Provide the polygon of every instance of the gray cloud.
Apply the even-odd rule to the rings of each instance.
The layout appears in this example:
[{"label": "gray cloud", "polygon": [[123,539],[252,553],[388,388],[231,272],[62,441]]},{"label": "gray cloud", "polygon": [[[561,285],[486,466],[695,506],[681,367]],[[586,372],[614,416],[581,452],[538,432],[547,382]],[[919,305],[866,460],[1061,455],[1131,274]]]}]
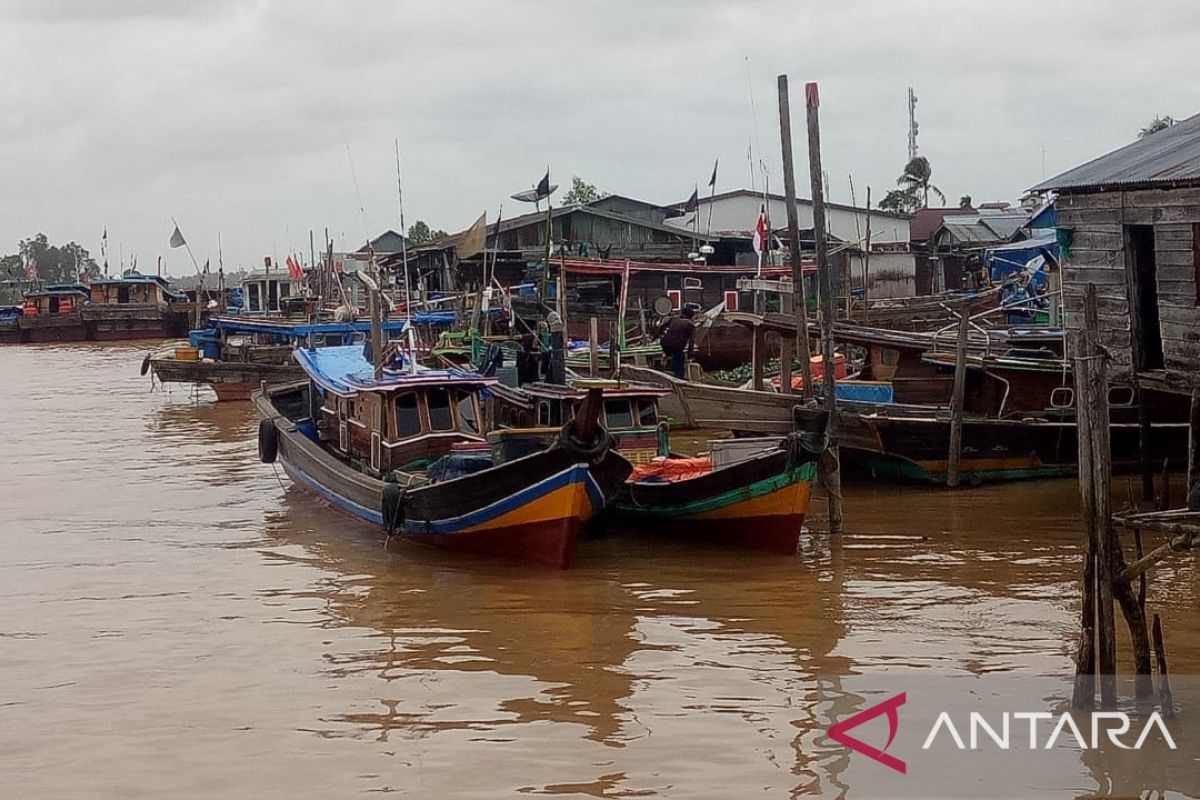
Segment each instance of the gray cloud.
[{"label": "gray cloud", "polygon": [[[103,226],[145,265],[162,251],[177,274],[188,265],[165,245],[175,215],[199,251],[214,251],[220,230],[227,263],[257,263],[263,254],[307,247],[308,230],[328,228],[348,246],[397,223],[393,139],[401,140],[408,217],[454,230],[538,178],[548,162],[560,183],[575,172],[609,190],[660,201],[681,200],[721,157],[720,189],[749,184],[748,144],[761,149],[775,188],[781,185],[774,76],[791,75],[796,131],[801,134],[803,81],[821,81],[824,157],[833,199],[848,201],[851,174],[861,203],[868,183],[877,197],[893,185],[905,158],[905,92],[911,83],[920,94],[921,147],[949,198],[1010,199],[1043,176],[1059,171],[1127,142],[1155,112],[1187,117],[1199,104],[1189,61],[1200,40],[1188,3],[1141,3],[1136,14],[1115,0],[1071,1],[1031,6],[866,0],[851,3],[741,2],[488,2],[397,3],[72,1],[0,2],[0,157],[0,182],[7,189],[0,221],[0,252],[40,229],[55,239],[76,238],[95,251]],[[796,184],[809,185],[803,167]]]}]

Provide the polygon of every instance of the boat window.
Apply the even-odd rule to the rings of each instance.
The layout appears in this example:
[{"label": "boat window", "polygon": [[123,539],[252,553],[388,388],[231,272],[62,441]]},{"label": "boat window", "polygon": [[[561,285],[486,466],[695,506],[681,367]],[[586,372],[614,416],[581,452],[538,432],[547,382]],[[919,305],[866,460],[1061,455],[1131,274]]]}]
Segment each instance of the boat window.
[{"label": "boat window", "polygon": [[258,283],[252,283],[247,285],[248,295],[248,311],[257,311],[261,310],[260,289]]},{"label": "boat window", "polygon": [[537,424],[540,426],[546,426],[550,425],[550,405],[548,401],[544,400],[539,400],[537,407]]},{"label": "boat window", "polygon": [[502,406],[500,410],[500,424],[503,426],[509,426],[511,423],[511,409],[507,406]]},{"label": "boat window", "polygon": [[426,394],[431,429],[435,431],[445,431],[454,429],[454,421],[450,406],[449,390],[442,388],[430,388]]},{"label": "boat window", "polygon": [[656,401],[648,398],[644,398],[637,401],[639,410],[639,425],[642,427],[655,427],[657,424],[657,416]]},{"label": "boat window", "polygon": [[278,281],[267,281],[267,311],[279,311],[279,285]]},{"label": "boat window", "polygon": [[460,392],[454,393],[458,399],[457,404],[457,411],[459,423],[459,429],[468,433],[479,433],[479,428],[473,394],[468,392]]},{"label": "boat window", "polygon": [[282,281],[279,285],[279,297],[282,299],[290,296],[291,284]]},{"label": "boat window", "polygon": [[610,400],[605,402],[605,412],[608,429],[627,429],[633,427],[633,419],[631,411],[630,402],[624,398],[620,400]]},{"label": "boat window", "polygon": [[395,402],[398,438],[410,437],[421,432],[421,426],[417,396],[414,392],[407,392],[397,396]]}]

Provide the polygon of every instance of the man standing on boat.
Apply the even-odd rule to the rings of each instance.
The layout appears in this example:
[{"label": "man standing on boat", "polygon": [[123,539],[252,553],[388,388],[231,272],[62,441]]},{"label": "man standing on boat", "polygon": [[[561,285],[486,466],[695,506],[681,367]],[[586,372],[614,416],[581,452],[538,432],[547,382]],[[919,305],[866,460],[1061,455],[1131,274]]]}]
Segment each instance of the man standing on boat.
[{"label": "man standing on boat", "polygon": [[668,359],[670,372],[677,378],[686,379],[687,373],[687,358],[694,354],[694,342],[695,326],[692,320],[696,311],[690,307],[684,307],[679,315],[670,318],[660,326],[656,335],[664,354]]}]

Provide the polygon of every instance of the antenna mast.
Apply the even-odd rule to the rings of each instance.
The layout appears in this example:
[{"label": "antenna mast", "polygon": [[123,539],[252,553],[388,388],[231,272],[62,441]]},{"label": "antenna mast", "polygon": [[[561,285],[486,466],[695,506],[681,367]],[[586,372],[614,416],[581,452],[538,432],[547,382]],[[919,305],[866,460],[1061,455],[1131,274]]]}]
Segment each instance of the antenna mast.
[{"label": "antenna mast", "polygon": [[915,159],[918,155],[918,150],[917,137],[919,130],[919,126],[916,119],[916,107],[918,100],[914,88],[910,86],[908,89],[908,116],[909,120],[908,135],[908,161]]}]

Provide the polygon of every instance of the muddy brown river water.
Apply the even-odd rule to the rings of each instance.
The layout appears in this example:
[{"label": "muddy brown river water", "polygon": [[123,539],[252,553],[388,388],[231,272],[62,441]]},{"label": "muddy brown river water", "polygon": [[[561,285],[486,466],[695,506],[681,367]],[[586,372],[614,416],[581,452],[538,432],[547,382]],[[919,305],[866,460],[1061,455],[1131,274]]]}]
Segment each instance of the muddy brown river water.
[{"label": "muddy brown river water", "polygon": [[[402,797],[629,797],[1134,796],[1146,788],[1177,798],[1200,792],[1200,705],[1172,724],[1179,750],[1147,775],[1097,762],[1093,754],[1067,751],[1027,769],[997,752],[978,783],[918,790],[921,743],[909,747],[910,775],[900,776],[826,738],[827,724],[865,705],[836,699],[840,690],[875,685],[885,695],[915,681],[1012,681],[1070,674],[1077,628],[1080,525],[1073,479],[945,492],[919,487],[847,486],[845,534],[825,535],[819,498],[798,558],[783,558],[706,548],[619,532],[581,542],[573,570],[553,572],[482,562],[400,542],[385,550],[377,532],[322,505],[255,457],[256,420],[248,403],[218,404],[180,388],[153,391],[138,371],[144,345],[0,348],[0,520],[0,798],[328,798],[380,792]],[[1148,605],[1163,615],[1173,670],[1183,682],[1200,672],[1200,593],[1192,557],[1171,559],[1152,579]],[[947,779],[952,769],[925,763],[925,773]]]}]

